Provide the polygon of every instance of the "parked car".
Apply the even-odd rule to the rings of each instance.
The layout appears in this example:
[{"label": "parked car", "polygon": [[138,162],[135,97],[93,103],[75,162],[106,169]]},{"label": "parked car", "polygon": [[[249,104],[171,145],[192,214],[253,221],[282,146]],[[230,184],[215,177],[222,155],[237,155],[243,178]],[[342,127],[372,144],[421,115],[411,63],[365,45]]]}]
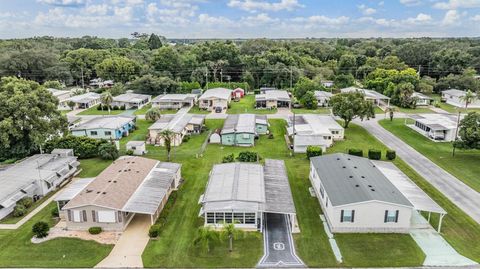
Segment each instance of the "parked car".
[{"label": "parked car", "polygon": [[221,113],[222,112],[222,108],[220,107],[216,107],[215,110],[216,113]]}]

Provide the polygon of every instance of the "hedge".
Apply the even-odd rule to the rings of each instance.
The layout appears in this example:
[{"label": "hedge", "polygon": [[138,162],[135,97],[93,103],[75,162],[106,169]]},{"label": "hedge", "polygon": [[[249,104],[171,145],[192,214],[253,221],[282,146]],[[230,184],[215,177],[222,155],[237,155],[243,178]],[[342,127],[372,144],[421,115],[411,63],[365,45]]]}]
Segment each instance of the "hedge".
[{"label": "hedge", "polygon": [[231,163],[235,161],[235,158],[233,152],[232,154],[224,156],[222,162],[223,163]]},{"label": "hedge", "polygon": [[348,154],[351,155],[362,157],[363,157],[363,150],[361,149],[348,149]]},{"label": "hedge", "polygon": [[100,227],[90,227],[88,230],[89,233],[93,235],[96,235],[101,233],[102,232],[102,228]]},{"label": "hedge", "polygon": [[240,152],[237,158],[236,159],[241,162],[258,162],[256,161],[261,159],[257,152],[246,151],[244,152]]},{"label": "hedge", "polygon": [[380,160],[382,155],[382,154],[381,150],[373,149],[369,149],[368,154],[368,158],[374,160]]},{"label": "hedge", "polygon": [[32,232],[34,233],[37,238],[43,238],[47,236],[48,236],[49,228],[50,230],[48,223],[47,223],[43,221],[38,221],[40,222],[35,223],[32,228]]},{"label": "hedge", "polygon": [[49,152],[56,148],[65,149],[73,149],[75,155],[80,159],[85,159],[90,158],[99,157],[99,150],[100,146],[106,144],[110,144],[110,142],[102,139],[100,140],[95,139],[84,136],[77,136],[69,135],[69,136],[57,138],[46,142],[45,149],[48,153]]},{"label": "hedge", "polygon": [[312,157],[321,156],[323,153],[323,151],[321,147],[315,146],[308,146],[306,152],[307,158],[310,159]]},{"label": "hedge", "polygon": [[386,153],[386,158],[389,160],[395,160],[396,158],[396,151],[394,150],[387,150]]},{"label": "hedge", "polygon": [[149,230],[148,234],[150,238],[154,238],[158,237],[160,231],[161,225],[157,224],[153,225],[149,228]]}]

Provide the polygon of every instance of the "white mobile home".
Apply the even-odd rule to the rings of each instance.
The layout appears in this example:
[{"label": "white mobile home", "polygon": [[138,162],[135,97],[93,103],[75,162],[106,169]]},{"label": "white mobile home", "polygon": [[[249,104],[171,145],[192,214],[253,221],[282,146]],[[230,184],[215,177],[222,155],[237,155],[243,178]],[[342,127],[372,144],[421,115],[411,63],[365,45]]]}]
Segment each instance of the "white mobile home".
[{"label": "white mobile home", "polygon": [[430,97],[426,95],[419,92],[414,92],[412,95],[412,97],[416,99],[416,106],[429,106],[433,102],[433,98]]},{"label": "white mobile home", "polygon": [[280,160],[272,160],[266,159],[264,168],[261,164],[247,163],[232,163],[218,164],[214,166],[210,174],[205,193],[201,196],[199,202],[202,206],[200,213],[205,219],[205,226],[210,226],[216,228],[222,228],[224,223],[234,223],[236,227],[245,230],[252,231],[263,230],[265,213],[270,213],[286,215],[293,232],[298,230],[298,225],[296,219],[296,212],[285,167],[284,161]]},{"label": "white mobile home", "polygon": [[174,134],[174,138],[172,142],[172,146],[179,146],[183,142],[183,138],[187,135],[192,134],[197,134],[201,133],[204,123],[205,115],[199,115],[183,113],[179,113],[171,115],[164,115],[152,125],[148,128],[149,132],[147,139],[150,144],[154,144],[162,146],[164,145],[164,140],[159,135],[162,131],[167,130],[171,130]]},{"label": "white mobile home", "polygon": [[77,158],[73,156],[73,150],[56,149],[50,154],[38,154],[30,157],[3,170],[0,170],[0,203],[0,219],[1,219],[13,212],[16,202],[25,197],[39,198],[45,195],[59,187],[63,183],[74,175],[79,165]]},{"label": "white mobile home", "polygon": [[174,110],[179,109],[185,107],[191,107],[195,105],[197,99],[197,95],[193,94],[168,94],[164,95],[158,96],[152,100],[152,107],[157,107],[163,110]]},{"label": "white mobile home", "polygon": [[[442,101],[446,102],[446,103],[457,107],[464,108],[466,104],[464,99],[463,101],[462,99],[466,94],[466,92],[464,91],[459,90],[455,89],[452,89],[448,90],[442,91]],[[469,104],[469,108],[480,108],[480,99],[478,98],[473,101],[473,102]]]},{"label": "white mobile home", "polygon": [[316,91],[315,90],[314,95],[318,103],[318,106],[321,107],[328,107],[330,99],[333,95],[331,92],[321,91]]},{"label": "white mobile home", "polygon": [[88,92],[80,95],[73,96],[69,98],[64,101],[64,102],[67,106],[69,102],[73,102],[75,104],[73,109],[86,109],[100,103],[101,98],[100,94],[92,92]]},{"label": "white mobile home", "polygon": [[305,114],[303,115],[296,115],[295,118],[291,117],[288,122],[287,133],[293,139],[294,151],[296,153],[305,153],[308,146],[320,146],[325,152],[328,147],[333,145],[334,141],[343,140],[344,136],[344,128],[334,120],[333,116],[312,114]]},{"label": "white mobile home", "polygon": [[112,106],[123,107],[123,106],[127,109],[137,108],[139,109],[151,101],[151,95],[139,94],[128,92],[124,94],[123,94],[113,97],[113,101],[111,105]]},{"label": "white mobile home", "polygon": [[133,153],[133,155],[139,155],[139,156],[143,155],[147,153],[146,146],[146,142],[144,141],[128,141],[126,145],[126,149],[127,151],[131,150]]},{"label": "white mobile home", "polygon": [[429,197],[393,164],[389,162],[373,161],[365,158],[344,154],[331,154],[322,156],[310,158],[310,180],[323,211],[330,230],[334,233],[408,233],[412,225],[429,227],[429,225],[417,211],[440,214],[439,231],[441,227],[441,221],[446,212]]},{"label": "white mobile home", "polygon": [[205,91],[199,99],[199,107],[206,110],[213,111],[218,107],[222,109],[222,110],[226,110],[228,109],[228,105],[231,101],[232,95],[232,90],[223,88],[213,88],[215,89],[210,89]]},{"label": "white mobile home", "polygon": [[390,106],[390,100],[391,98],[384,95],[378,92],[373,90],[363,89],[355,87],[347,87],[349,88],[345,88],[341,89],[341,93],[358,92],[363,94],[366,100],[372,101],[375,105],[379,106],[388,107]]},{"label": "white mobile home", "polygon": [[255,96],[256,106],[257,109],[265,108],[270,109],[280,108],[284,107],[289,108],[291,107],[291,99],[287,91],[281,90],[267,90],[262,94],[258,94]]},{"label": "white mobile home", "polygon": [[439,141],[450,142],[455,140],[455,134],[457,126],[457,116],[450,114],[421,114],[417,115],[411,115],[410,118],[414,120],[414,124],[406,124],[410,127],[421,134],[435,141]]}]

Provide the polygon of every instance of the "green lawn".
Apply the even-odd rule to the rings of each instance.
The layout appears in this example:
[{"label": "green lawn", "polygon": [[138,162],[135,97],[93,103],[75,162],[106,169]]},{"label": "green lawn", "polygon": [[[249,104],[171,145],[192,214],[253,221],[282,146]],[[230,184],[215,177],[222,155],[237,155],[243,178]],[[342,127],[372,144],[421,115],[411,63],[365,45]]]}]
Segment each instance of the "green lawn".
[{"label": "green lawn", "polygon": [[291,109],[292,112],[298,114],[330,114],[330,108],[320,107],[316,109],[311,109],[297,108]]},{"label": "green lawn", "polygon": [[434,142],[420,134],[404,124],[404,119],[394,119],[393,123],[388,120],[381,120],[380,123],[383,127],[394,134],[408,144],[435,163],[471,187],[480,192],[480,150],[457,150],[455,158],[452,155],[452,143],[446,142]]},{"label": "green lawn", "polygon": [[110,160],[103,160],[99,158],[94,158],[90,159],[84,159],[80,160],[80,169],[83,169],[82,170],[78,175],[78,177],[83,178],[95,177],[102,171],[112,163],[112,161]]},{"label": "green lawn", "polygon": [[96,105],[77,114],[77,115],[117,115],[122,113],[126,111],[124,110],[111,110],[109,114],[108,110],[99,110],[97,109],[98,105]]},{"label": "green lawn", "polygon": [[56,191],[50,193],[33,203],[33,205],[29,208],[28,208],[26,212],[23,216],[17,217],[13,216],[13,214],[11,214],[4,218],[0,220],[0,224],[14,224],[21,220],[22,219],[40,205],[45,201],[49,199],[50,197],[56,193]]},{"label": "green lawn", "polygon": [[230,103],[230,107],[227,111],[228,114],[239,114],[243,113],[262,114],[274,114],[278,111],[275,109],[255,109],[255,95],[246,95],[238,102],[233,101]]},{"label": "green lawn", "polygon": [[140,109],[136,110],[134,113],[134,115],[145,115],[147,111],[151,108],[151,103],[148,104],[144,106]]},{"label": "green lawn", "polygon": [[52,203],[18,229],[10,231],[0,230],[0,267],[55,267],[59,268],[74,267],[92,267],[105,258],[112,249],[112,245],[102,245],[93,241],[87,241],[69,238],[55,239],[39,244],[32,244],[30,241],[33,235],[31,228],[33,224],[39,221],[44,221],[48,223],[52,226],[55,224],[51,216],[51,211],[57,204]]},{"label": "green lawn", "polygon": [[[441,102],[441,96],[438,94],[430,94],[429,96],[433,98],[434,98],[435,102],[439,105],[439,108],[444,110],[450,113],[458,113],[458,111],[461,111],[463,113],[465,113],[465,109],[456,107],[452,105],[448,104],[444,102]],[[468,108],[468,112],[480,112],[480,109],[478,108],[471,109],[473,108],[469,109]]]},{"label": "green lawn", "polygon": [[64,115],[68,114],[68,113],[72,111],[70,110],[60,110],[61,114]]}]

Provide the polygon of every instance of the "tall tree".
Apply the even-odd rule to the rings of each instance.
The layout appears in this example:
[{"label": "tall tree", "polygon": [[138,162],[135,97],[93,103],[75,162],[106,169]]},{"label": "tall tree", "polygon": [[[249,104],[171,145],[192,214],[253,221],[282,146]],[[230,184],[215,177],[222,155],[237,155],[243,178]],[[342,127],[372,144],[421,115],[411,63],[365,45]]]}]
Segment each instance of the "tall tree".
[{"label": "tall tree", "polygon": [[244,235],[243,231],[237,229],[234,223],[224,223],[223,226],[221,234],[223,238],[226,238],[229,242],[229,251],[232,252],[233,250],[233,241],[237,239],[241,236]]},{"label": "tall tree", "polygon": [[163,45],[160,38],[156,35],[157,34],[152,33],[149,38],[148,43],[150,50],[152,50],[157,49],[162,47]]},{"label": "tall tree", "polygon": [[113,101],[113,97],[110,91],[106,91],[102,93],[101,98],[101,103],[108,108],[108,112],[110,115],[111,111],[110,106]]},{"label": "tall tree", "polygon": [[329,103],[332,107],[332,111],[334,115],[339,117],[344,120],[344,127],[348,128],[349,124],[352,120],[356,118],[360,118],[361,120],[373,118],[375,116],[374,112],[374,108],[372,102],[364,100],[364,94],[357,92],[352,92],[350,93],[343,93],[335,95],[331,98]]},{"label": "tall tree", "polygon": [[28,155],[41,149],[47,139],[54,138],[63,132],[67,132],[67,119],[57,110],[58,100],[36,82],[26,80],[13,77],[5,77],[0,80],[0,160],[4,160],[10,158],[20,158]]},{"label": "tall tree", "polygon": [[164,130],[158,134],[158,138],[163,141],[167,152],[167,160],[170,161],[171,157],[171,150],[174,142],[175,134],[174,132],[168,129],[166,129]]},{"label": "tall tree", "polygon": [[203,226],[199,228],[198,229],[197,234],[195,238],[193,243],[196,245],[201,245],[201,247],[209,252],[210,252],[212,244],[218,241],[219,237],[217,232],[212,230],[209,226]]},{"label": "tall tree", "polygon": [[161,118],[161,110],[158,108],[152,107],[147,111],[145,115],[145,119],[149,121],[154,122]]},{"label": "tall tree", "polygon": [[458,148],[465,149],[480,149],[480,113],[474,112],[468,114],[465,118],[461,120],[459,127],[459,134],[460,140],[455,141],[454,146]]},{"label": "tall tree", "polygon": [[132,60],[125,57],[120,57],[116,56],[114,57],[108,58],[104,60],[100,63],[95,66],[96,71],[98,75],[104,79],[111,79],[117,82],[121,82],[125,83],[133,79],[140,74],[140,69],[141,69],[140,65],[136,62]]}]

